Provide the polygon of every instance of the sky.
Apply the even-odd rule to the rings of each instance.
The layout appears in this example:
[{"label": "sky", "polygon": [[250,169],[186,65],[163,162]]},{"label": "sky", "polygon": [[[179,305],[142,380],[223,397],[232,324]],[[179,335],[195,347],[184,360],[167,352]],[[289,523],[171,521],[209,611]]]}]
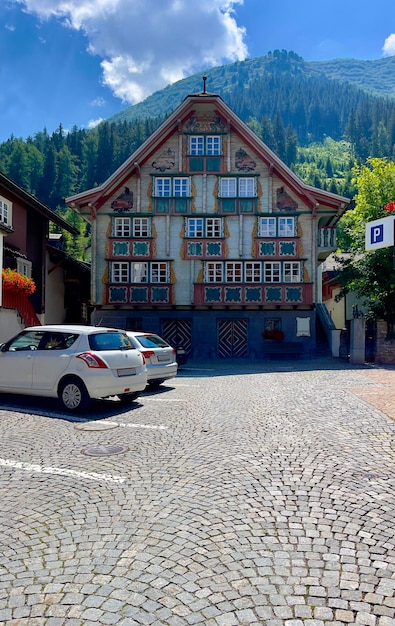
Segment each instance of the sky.
[{"label": "sky", "polygon": [[[333,0],[329,3],[315,0],[183,0],[0,0],[0,143],[13,136],[24,139],[46,129],[50,134],[61,125],[67,131],[73,127],[88,128],[176,81],[208,68],[264,55],[276,49],[292,50],[307,61],[329,60],[334,58],[377,59],[395,55],[395,0],[375,0],[374,4],[357,0]],[[215,86],[207,85],[208,91],[215,91]]]}]

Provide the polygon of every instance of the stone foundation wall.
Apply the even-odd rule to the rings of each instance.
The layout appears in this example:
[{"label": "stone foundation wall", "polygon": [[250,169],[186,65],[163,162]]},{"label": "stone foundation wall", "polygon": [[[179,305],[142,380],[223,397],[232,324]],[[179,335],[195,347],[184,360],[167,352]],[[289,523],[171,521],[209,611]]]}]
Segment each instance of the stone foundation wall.
[{"label": "stone foundation wall", "polygon": [[386,340],[387,330],[387,323],[382,320],[377,320],[377,343],[375,363],[380,364],[395,364],[395,340]]}]

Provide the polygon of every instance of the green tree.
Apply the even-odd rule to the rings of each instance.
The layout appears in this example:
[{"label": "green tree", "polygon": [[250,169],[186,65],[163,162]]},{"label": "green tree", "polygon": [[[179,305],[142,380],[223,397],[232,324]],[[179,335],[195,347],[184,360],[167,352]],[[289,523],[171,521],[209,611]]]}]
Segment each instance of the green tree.
[{"label": "green tree", "polygon": [[395,200],[395,163],[383,158],[368,158],[365,164],[353,168],[354,177],[352,181],[356,188],[355,207],[344,215],[340,222],[339,236],[340,250],[350,252],[347,258],[339,257],[340,269],[338,276],[341,287],[339,299],[351,291],[364,300],[367,315],[375,319],[382,319],[387,322],[389,332],[393,332],[395,321],[395,270],[393,266],[393,250],[389,248],[365,252],[365,223],[373,220],[388,216],[388,211],[384,208],[388,203]]}]

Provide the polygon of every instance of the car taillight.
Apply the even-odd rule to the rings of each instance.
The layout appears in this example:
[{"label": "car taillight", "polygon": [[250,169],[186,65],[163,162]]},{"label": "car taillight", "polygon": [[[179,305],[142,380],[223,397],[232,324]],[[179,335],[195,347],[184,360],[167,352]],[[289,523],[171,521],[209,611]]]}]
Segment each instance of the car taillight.
[{"label": "car taillight", "polygon": [[89,368],[96,368],[103,369],[107,368],[107,366],[103,360],[101,358],[94,354],[90,352],[85,352],[80,354],[75,358],[78,358],[85,362]]},{"label": "car taillight", "polygon": [[143,356],[147,359],[148,359],[155,355],[155,352],[152,350],[146,350],[142,352]]},{"label": "car taillight", "polygon": [[172,351],[173,355],[176,355],[176,351],[173,347]]}]

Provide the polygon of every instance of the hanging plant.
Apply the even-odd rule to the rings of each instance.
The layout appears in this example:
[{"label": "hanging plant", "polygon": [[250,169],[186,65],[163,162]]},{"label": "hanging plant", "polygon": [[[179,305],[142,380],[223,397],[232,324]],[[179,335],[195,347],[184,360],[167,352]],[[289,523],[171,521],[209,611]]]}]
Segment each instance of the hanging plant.
[{"label": "hanging plant", "polygon": [[16,271],[8,268],[2,270],[2,286],[3,290],[17,292],[26,294],[28,296],[32,294],[36,291],[36,285],[32,279]]}]

